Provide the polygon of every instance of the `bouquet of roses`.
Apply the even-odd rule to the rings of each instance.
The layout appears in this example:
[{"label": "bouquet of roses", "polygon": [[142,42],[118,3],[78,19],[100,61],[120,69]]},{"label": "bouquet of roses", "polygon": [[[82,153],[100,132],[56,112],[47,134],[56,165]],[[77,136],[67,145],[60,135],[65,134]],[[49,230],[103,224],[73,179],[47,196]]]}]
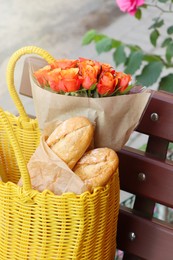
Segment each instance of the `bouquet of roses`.
[{"label": "bouquet of roses", "polygon": [[[95,126],[94,147],[108,147],[117,151],[120,150],[127,141],[130,135],[137,125],[143,113],[150,96],[149,92],[144,91],[134,94],[129,93],[132,87],[131,81],[132,81],[131,75],[116,71],[111,65],[93,60],[81,58],[75,60],[65,59],[56,60],[48,65],[43,59],[31,57],[24,62],[29,67],[28,72],[36,113],[40,129],[44,129],[46,125],[57,120],[62,121],[75,116],[86,116]],[[25,71],[26,74],[26,65],[25,67]]]},{"label": "bouquet of roses", "polygon": [[113,96],[127,93],[131,88],[133,86],[128,84],[131,82],[131,76],[124,73],[115,71],[109,64],[102,63],[92,60],[81,58],[77,60],[71,60],[67,59],[57,60],[51,64],[44,67],[36,71],[34,75],[40,86],[51,91],[61,94],[73,96],[88,97],[92,97],[96,98],[101,97]]}]

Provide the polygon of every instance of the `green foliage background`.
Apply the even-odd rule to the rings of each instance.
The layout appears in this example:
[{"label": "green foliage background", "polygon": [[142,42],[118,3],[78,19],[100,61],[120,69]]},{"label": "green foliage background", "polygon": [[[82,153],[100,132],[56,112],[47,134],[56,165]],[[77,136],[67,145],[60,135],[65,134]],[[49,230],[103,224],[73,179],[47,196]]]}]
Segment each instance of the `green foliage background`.
[{"label": "green foliage background", "polygon": [[[103,34],[101,34],[94,29],[89,30],[84,36],[82,44],[87,45],[94,42],[97,53],[100,54],[104,52],[111,52],[114,61],[117,69],[118,66],[123,65],[125,73],[133,75],[136,85],[142,85],[147,87],[151,86],[158,81],[158,90],[164,90],[169,92],[173,92],[173,25],[166,27],[165,22],[161,14],[166,13],[172,13],[172,21],[173,19],[173,12],[172,10],[173,0],[158,0],[151,4],[146,4],[140,7],[137,11],[135,16],[138,20],[142,19],[142,13],[144,9],[151,7],[157,8],[160,12],[159,16],[154,18],[151,25],[148,29],[149,29],[149,39],[152,45],[157,49],[158,38],[161,42],[161,48],[164,49],[164,55],[155,54],[151,53],[147,53],[139,46],[135,44],[128,44],[116,39]],[[163,37],[160,32],[161,28],[166,30],[166,37]],[[163,70],[167,72],[165,76],[160,76]]]}]

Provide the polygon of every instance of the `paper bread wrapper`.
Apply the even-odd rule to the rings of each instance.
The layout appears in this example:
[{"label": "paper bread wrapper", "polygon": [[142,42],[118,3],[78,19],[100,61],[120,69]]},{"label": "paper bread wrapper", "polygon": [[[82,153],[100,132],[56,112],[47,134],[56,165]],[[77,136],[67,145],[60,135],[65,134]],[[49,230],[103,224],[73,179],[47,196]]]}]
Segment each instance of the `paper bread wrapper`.
[{"label": "paper bread wrapper", "polygon": [[[87,189],[84,183],[65,163],[65,162],[60,159],[49,147],[45,141],[45,136],[49,135],[53,131],[55,124],[53,123],[48,125],[50,126],[46,129],[41,137],[40,144],[31,158],[27,165],[31,181],[32,188],[41,192],[47,189],[53,192],[54,194],[59,195],[64,194],[62,193],[72,192],[76,194],[82,194]],[[19,186],[23,185],[22,184],[22,179],[19,180]]]}]

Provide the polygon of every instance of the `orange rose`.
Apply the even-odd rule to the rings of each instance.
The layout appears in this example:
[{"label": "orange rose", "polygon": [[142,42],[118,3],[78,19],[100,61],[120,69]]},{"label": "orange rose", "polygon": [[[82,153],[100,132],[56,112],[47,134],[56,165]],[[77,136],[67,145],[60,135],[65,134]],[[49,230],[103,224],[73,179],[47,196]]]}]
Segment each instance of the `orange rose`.
[{"label": "orange rose", "polygon": [[129,83],[131,80],[131,75],[123,73],[124,72],[116,72],[116,78],[118,79],[118,83],[117,86],[119,90],[120,93],[123,93],[129,85]]},{"label": "orange rose", "polygon": [[101,63],[102,72],[107,71],[112,71],[110,70],[116,71],[114,70],[113,69],[110,64],[105,63]]},{"label": "orange rose", "polygon": [[63,70],[60,72],[61,76],[61,85],[60,87],[62,91],[67,92],[73,92],[79,90],[83,80],[81,79],[83,78],[78,75],[79,69],[77,68],[72,68],[64,70]]},{"label": "orange rose", "polygon": [[103,72],[97,85],[97,90],[100,95],[110,95],[115,91],[115,87],[118,81],[117,80],[111,72],[107,71],[105,72]]},{"label": "orange rose", "polygon": [[58,60],[57,60],[52,63],[51,66],[52,69],[58,68],[65,69],[71,68],[75,68],[77,65],[78,60],[77,60],[62,59]]},{"label": "orange rose", "polygon": [[40,69],[35,72],[34,71],[34,76],[39,83],[42,87],[46,85],[47,85],[48,78],[48,74],[51,70],[51,66],[49,65],[46,66]]},{"label": "orange rose", "polygon": [[101,66],[99,62],[91,61],[93,60],[88,60],[84,58],[80,58],[79,61],[78,65],[79,69],[79,72],[83,79],[83,83],[82,84],[83,88],[88,89],[90,89],[91,86],[97,82],[97,77],[100,72]]},{"label": "orange rose", "polygon": [[61,69],[60,68],[56,68],[58,69],[55,69],[49,72],[47,78],[48,76],[48,82],[50,86],[50,88],[54,90],[55,91],[59,92],[60,91],[60,87],[59,83],[61,79],[61,77],[60,73]]},{"label": "orange rose", "polygon": [[72,68],[64,70],[59,69],[61,68],[56,68],[58,69],[55,69],[48,74],[48,81],[50,86],[53,90],[57,92],[61,91],[66,92],[73,92],[79,90],[82,82],[82,80],[78,75],[79,68]]}]

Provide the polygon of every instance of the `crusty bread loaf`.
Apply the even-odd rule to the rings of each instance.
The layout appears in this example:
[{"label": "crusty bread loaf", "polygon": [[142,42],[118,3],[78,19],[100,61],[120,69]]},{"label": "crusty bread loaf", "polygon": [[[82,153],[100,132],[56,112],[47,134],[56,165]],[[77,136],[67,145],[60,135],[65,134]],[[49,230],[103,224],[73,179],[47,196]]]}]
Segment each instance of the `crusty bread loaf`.
[{"label": "crusty bread loaf", "polygon": [[92,141],[94,133],[94,128],[90,121],[85,117],[80,116],[78,117],[73,117],[68,119],[64,121],[59,125],[57,127],[51,134],[46,141],[49,147],[68,165],[70,169],[74,169],[73,168],[77,162],[83,155],[86,151],[90,145]]},{"label": "crusty bread loaf", "polygon": [[84,182],[90,191],[91,191],[96,187],[101,186],[105,186],[109,180],[110,178],[117,169],[119,162],[119,160],[117,154],[112,149],[106,148],[98,148],[89,151],[85,153],[81,159],[80,159],[76,165],[73,170]]}]

